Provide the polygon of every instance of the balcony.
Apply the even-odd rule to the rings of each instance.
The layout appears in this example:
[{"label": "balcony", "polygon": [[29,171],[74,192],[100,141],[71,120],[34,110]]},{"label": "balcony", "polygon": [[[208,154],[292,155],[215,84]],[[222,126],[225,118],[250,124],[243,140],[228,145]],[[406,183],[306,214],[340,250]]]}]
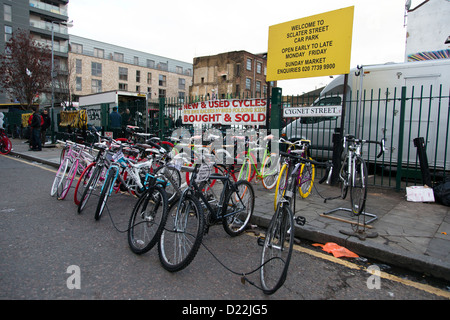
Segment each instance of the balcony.
[{"label": "balcony", "polygon": [[66,16],[67,18],[68,14],[68,11],[66,7],[61,7],[41,2],[42,1],[34,0],[30,0],[29,3],[30,7],[42,10],[52,14]]},{"label": "balcony", "polygon": [[[45,30],[51,32],[52,28],[52,23],[43,21],[40,21],[30,20],[30,26],[36,28],[43,30]],[[68,27],[64,25],[60,25],[56,23],[53,24],[54,32],[56,33],[60,33],[66,35],[68,35]]]}]

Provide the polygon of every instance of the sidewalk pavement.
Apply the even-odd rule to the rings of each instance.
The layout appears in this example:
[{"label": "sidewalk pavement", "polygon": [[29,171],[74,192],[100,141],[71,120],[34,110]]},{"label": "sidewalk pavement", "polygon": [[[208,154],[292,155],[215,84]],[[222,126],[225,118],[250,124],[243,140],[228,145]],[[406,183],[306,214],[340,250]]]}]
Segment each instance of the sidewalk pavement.
[{"label": "sidewalk pavement", "polygon": [[[329,242],[334,242],[363,257],[377,260],[386,264],[401,267],[450,281],[450,208],[436,203],[420,203],[407,201],[405,191],[397,192],[393,189],[369,188],[366,203],[366,211],[375,216],[366,216],[366,228],[356,235],[352,234],[353,230],[352,225],[348,221],[358,222],[348,212],[341,210],[325,214],[323,213],[340,208],[350,208],[349,194],[345,200],[338,198],[324,202],[324,198],[330,198],[338,196],[340,192],[339,188],[315,183],[311,195],[304,200],[297,195],[295,206],[296,216],[305,216],[306,224],[302,227],[296,227],[296,235],[301,238],[322,244]],[[55,167],[59,166],[60,149],[56,146],[46,144],[41,151],[28,151],[26,140],[12,139],[13,150],[10,155],[17,156]],[[259,181],[254,184],[256,196],[255,209],[252,223],[263,227],[267,226],[274,211],[274,190],[266,190]]]}]

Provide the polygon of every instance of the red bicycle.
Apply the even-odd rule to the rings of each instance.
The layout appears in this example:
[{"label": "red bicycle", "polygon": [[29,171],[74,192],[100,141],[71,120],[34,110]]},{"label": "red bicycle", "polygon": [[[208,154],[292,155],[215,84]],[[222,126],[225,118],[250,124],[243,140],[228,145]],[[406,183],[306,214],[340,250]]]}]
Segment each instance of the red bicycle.
[{"label": "red bicycle", "polygon": [[7,136],[6,132],[4,129],[0,129],[0,154],[4,154],[4,155],[8,154],[11,150],[12,148],[12,144],[10,140]]}]

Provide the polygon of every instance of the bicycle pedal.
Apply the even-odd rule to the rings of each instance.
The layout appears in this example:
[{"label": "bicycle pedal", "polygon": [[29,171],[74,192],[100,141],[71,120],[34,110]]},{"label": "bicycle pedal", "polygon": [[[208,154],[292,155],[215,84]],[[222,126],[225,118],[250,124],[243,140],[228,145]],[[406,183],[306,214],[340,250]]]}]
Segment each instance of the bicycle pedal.
[{"label": "bicycle pedal", "polygon": [[305,225],[306,221],[306,218],[301,216],[298,216],[294,218],[296,223],[301,226]]},{"label": "bicycle pedal", "polygon": [[260,236],[260,237],[257,238],[257,243],[259,246],[263,246],[265,241],[265,237]]}]

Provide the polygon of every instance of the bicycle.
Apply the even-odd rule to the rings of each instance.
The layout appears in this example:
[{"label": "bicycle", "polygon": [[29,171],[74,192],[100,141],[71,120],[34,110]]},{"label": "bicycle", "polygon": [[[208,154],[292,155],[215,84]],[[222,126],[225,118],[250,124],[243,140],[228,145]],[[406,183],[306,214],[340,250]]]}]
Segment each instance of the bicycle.
[{"label": "bicycle", "polygon": [[6,155],[7,154],[12,150],[12,144],[6,133],[5,129],[1,128],[0,129],[0,154]]},{"label": "bicycle", "polygon": [[[163,268],[171,272],[179,271],[187,267],[193,260],[202,242],[203,237],[211,225],[221,221],[224,229],[230,236],[236,236],[244,232],[253,213],[255,197],[253,188],[249,182],[244,180],[233,182],[228,171],[223,175],[211,174],[211,165],[203,162],[202,164],[196,164],[192,167],[182,167],[186,170],[192,171],[191,181],[188,187],[184,190],[178,202],[170,208],[167,221],[160,238],[158,249],[159,257]],[[223,185],[219,200],[212,193],[204,194],[205,184],[210,180],[222,181]]]},{"label": "bicycle", "polygon": [[[56,142],[65,144],[64,149],[66,150],[64,153],[64,157],[59,167],[52,185],[50,193],[53,197],[56,193],[59,200],[63,200],[66,196],[79,169],[82,172],[89,163],[93,161],[93,156],[89,153],[85,151],[86,145],[80,145],[70,141],[63,142],[59,140]],[[61,186],[63,188],[60,190]]]},{"label": "bicycle", "polygon": [[[242,159],[242,164],[238,176],[238,180],[244,179],[251,182],[255,175],[257,179],[261,179],[264,187],[270,190],[275,186],[280,168],[279,156],[276,153],[270,152],[268,146],[264,147],[258,146],[257,141],[248,141],[248,149],[239,155],[238,154],[238,159]],[[263,160],[260,169],[258,169],[258,163],[253,152],[264,151],[262,158]],[[273,135],[269,135],[263,138],[264,141],[273,139]],[[233,136],[237,139],[245,139],[245,136]]]},{"label": "bicycle", "polygon": [[[152,167],[153,159],[138,162],[132,159],[125,157],[122,151],[122,145],[120,145],[119,149],[113,156],[113,160],[108,169],[105,176],[105,181],[102,186],[96,211],[94,218],[99,221],[107,201],[117,183],[119,188],[122,184],[125,189],[136,196],[140,197],[147,188],[150,180],[154,177],[150,172]],[[159,150],[151,149],[151,148],[144,150],[150,152],[165,152],[165,149],[150,141],[146,141]]]},{"label": "bicycle", "polygon": [[[315,169],[314,165],[309,162],[303,162],[298,173],[298,190],[301,197],[304,198],[308,197],[311,192],[313,186],[315,175]],[[309,158],[307,159],[314,160],[310,157],[310,153],[309,149],[310,145],[310,140],[306,140],[304,139],[293,142],[288,141],[282,138],[278,142],[290,145],[289,146],[286,153],[295,153],[299,155],[304,158]],[[277,204],[279,199],[286,188],[286,184],[288,176],[288,170],[287,170],[289,163],[286,161],[280,161],[284,163],[283,164],[280,169],[276,183],[275,193],[274,200],[274,208],[276,211]]]},{"label": "bicycle", "polygon": [[348,189],[350,186],[350,200],[352,213],[357,216],[364,212],[367,194],[367,182],[368,176],[367,167],[365,161],[362,157],[362,146],[366,143],[371,143],[378,144],[382,147],[376,157],[379,158],[385,152],[385,142],[384,138],[379,141],[366,140],[358,139],[351,135],[347,135],[343,137],[343,149],[346,150],[339,174],[339,178],[341,185],[341,198],[345,199],[347,195]]},{"label": "bicycle", "polygon": [[294,213],[292,209],[292,201],[295,201],[295,193],[299,183],[298,174],[303,163],[310,163],[319,166],[327,166],[327,174],[323,177],[319,183],[323,183],[327,179],[331,179],[332,165],[328,162],[318,162],[292,154],[293,153],[280,152],[280,155],[286,157],[288,164],[288,177],[286,189],[284,191],[268,227],[264,238],[258,238],[258,244],[262,245],[261,258],[260,278],[262,287],[264,293],[269,295],[275,293],[285,282],[294,244],[294,220],[298,225],[302,226],[306,223],[306,219],[301,216],[294,217]]}]

